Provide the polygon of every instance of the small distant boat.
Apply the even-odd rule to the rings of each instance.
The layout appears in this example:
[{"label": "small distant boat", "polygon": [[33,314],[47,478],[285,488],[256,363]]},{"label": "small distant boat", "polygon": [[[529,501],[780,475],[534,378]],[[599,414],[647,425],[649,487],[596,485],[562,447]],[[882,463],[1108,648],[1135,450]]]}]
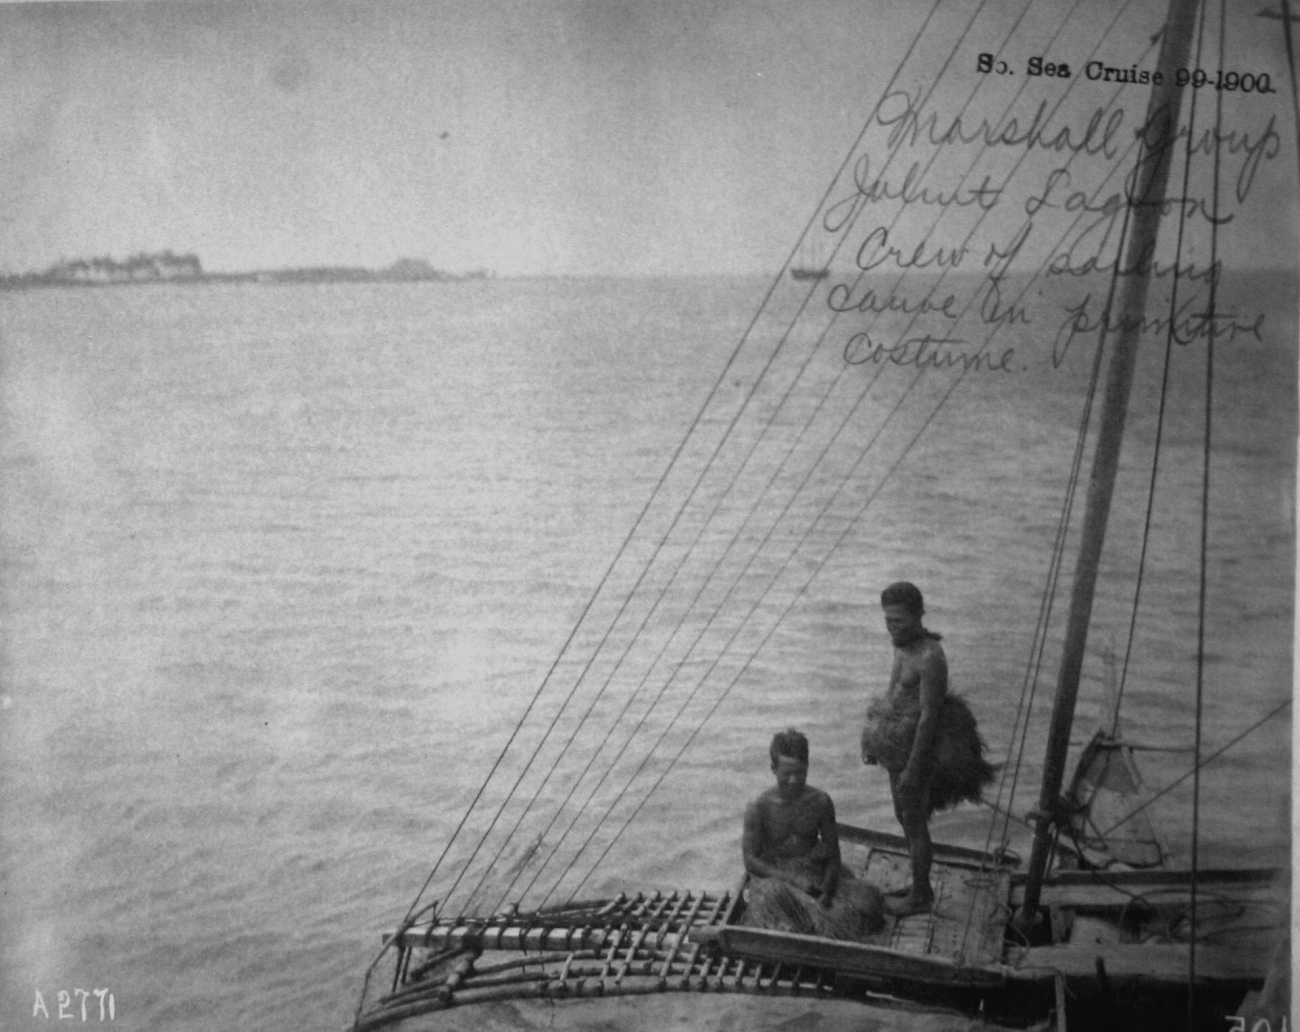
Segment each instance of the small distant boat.
[{"label": "small distant boat", "polygon": [[823,279],[829,275],[829,270],[826,268],[815,268],[798,266],[790,267],[790,274],[793,279],[803,281],[814,281]]},{"label": "small distant boat", "polygon": [[829,274],[830,259],[825,255],[824,238],[820,231],[822,227],[819,221],[810,228],[811,236],[806,238],[807,246],[803,246],[803,241],[789,268],[789,274],[793,280],[813,282],[826,278]]}]

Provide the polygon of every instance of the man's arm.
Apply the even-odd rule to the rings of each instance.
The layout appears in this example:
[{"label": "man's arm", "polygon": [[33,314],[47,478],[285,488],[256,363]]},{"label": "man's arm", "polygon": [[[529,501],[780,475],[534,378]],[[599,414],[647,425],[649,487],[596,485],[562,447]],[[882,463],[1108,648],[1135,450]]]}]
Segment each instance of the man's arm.
[{"label": "man's arm", "polygon": [[748,805],[745,812],[742,845],[743,860],[745,869],[749,874],[760,877],[770,876],[768,864],[759,856],[763,843],[762,815],[759,808],[759,804],[756,800]]},{"label": "man's arm", "polygon": [[823,793],[824,804],[819,825],[819,850],[823,853],[825,860],[825,870],[819,892],[814,893],[819,899],[822,905],[829,907],[832,903],[838,884],[840,873],[841,859],[834,805],[829,795]]},{"label": "man's arm", "polygon": [[899,777],[899,787],[906,790],[927,774],[934,742],[937,735],[942,705],[946,693],[947,677],[946,658],[938,646],[927,650],[920,660],[919,669],[920,682],[918,688],[920,713],[909,757]]}]

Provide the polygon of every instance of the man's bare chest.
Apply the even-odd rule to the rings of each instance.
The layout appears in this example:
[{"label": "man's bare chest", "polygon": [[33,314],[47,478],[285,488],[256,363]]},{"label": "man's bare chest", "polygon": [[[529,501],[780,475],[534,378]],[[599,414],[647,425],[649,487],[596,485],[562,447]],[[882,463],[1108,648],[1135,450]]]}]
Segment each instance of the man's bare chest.
[{"label": "man's bare chest", "polygon": [[764,815],[768,836],[771,840],[778,841],[794,835],[800,837],[817,834],[819,827],[819,816],[814,808],[801,801],[796,803],[774,803]]},{"label": "man's bare chest", "polygon": [[895,659],[891,674],[888,695],[891,700],[916,699],[921,681],[921,667],[917,658],[900,652],[895,654]]}]

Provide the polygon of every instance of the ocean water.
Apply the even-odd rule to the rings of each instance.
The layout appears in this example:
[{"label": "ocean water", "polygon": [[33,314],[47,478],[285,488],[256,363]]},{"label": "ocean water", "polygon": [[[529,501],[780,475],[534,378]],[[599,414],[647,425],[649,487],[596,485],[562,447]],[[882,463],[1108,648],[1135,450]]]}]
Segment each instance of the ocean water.
[{"label": "ocean water", "polygon": [[[759,393],[753,403],[775,422],[794,459],[755,436],[726,455],[636,593],[631,588],[764,361],[762,346],[727,365],[767,286],[749,279],[554,280],[414,284],[145,287],[0,295],[2,641],[0,779],[0,1028],[47,1028],[31,1011],[38,991],[54,1014],[59,990],[110,989],[119,1027],[179,1030],[342,1028],[380,938],[405,912],[540,684],[547,683],[506,767],[553,714],[576,736],[568,757],[596,761],[627,699],[649,700],[662,670],[704,674],[700,695],[672,686],[647,724],[680,759],[667,771],[652,764],[612,811],[611,828],[643,794],[646,802],[579,887],[586,896],[630,886],[729,888],[738,876],[742,804],[766,786],[769,734],[794,724],[812,741],[811,781],[832,793],[841,820],[896,831],[884,777],[857,762],[857,731],[868,697],[883,689],[890,655],[875,601],[883,584],[907,576],[926,590],[929,625],[944,633],[954,685],[972,702],[994,758],[1007,758],[1090,364],[1083,338],[1053,367],[1048,319],[1012,331],[1023,369],[967,376],[937,410],[952,375],[928,373],[891,418],[909,371],[887,368],[824,468],[794,432],[812,409]],[[1216,367],[1203,737],[1208,754],[1291,696],[1296,410],[1295,295],[1289,279],[1256,275],[1227,283],[1234,304],[1266,315],[1262,337],[1223,342]],[[1161,471],[1122,720],[1133,741],[1185,745],[1193,740],[1203,350],[1191,345],[1175,354]],[[1200,864],[1284,864],[1289,854],[1289,710],[1203,769]],[[1079,711],[1080,741],[1099,719],[1107,647],[1124,656],[1159,392],[1160,348],[1142,357]],[[1015,808],[1033,803],[1056,653],[1048,643]],[[1176,861],[1187,862],[1192,821],[1190,779],[1152,807]],[[710,521],[730,468],[778,489],[757,521],[726,503]],[[990,836],[989,810],[966,806],[935,818],[935,837],[979,846]],[[725,548],[734,530],[753,545],[810,542],[789,564],[743,566]],[[843,367],[830,346],[807,375],[850,396],[879,367]],[[1148,752],[1139,757],[1148,786],[1158,792],[1189,769],[1190,753]],[[558,705],[590,656],[610,694]],[[507,869],[529,871],[530,824],[498,846]],[[655,488],[716,382],[720,392],[657,496]],[[696,534],[706,570],[734,572],[737,590],[691,575]],[[716,626],[691,621],[696,588],[725,615]],[[681,568],[680,611],[650,602]],[[576,773],[536,786],[542,804],[558,803]],[[657,638],[645,649],[617,630],[643,619]],[[627,597],[637,600],[599,655],[594,650]],[[602,791],[610,791],[640,756],[636,739]],[[754,328],[759,343],[779,338],[780,311]]]}]

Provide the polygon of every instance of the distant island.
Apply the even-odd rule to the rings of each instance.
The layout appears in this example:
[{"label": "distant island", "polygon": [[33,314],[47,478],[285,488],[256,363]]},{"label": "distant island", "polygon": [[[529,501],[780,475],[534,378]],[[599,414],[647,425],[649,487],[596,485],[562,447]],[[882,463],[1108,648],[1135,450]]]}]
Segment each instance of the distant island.
[{"label": "distant island", "polygon": [[440,270],[421,259],[403,258],[382,269],[342,266],[320,266],[237,272],[205,272],[198,256],[192,253],[178,255],[169,250],[156,253],[140,253],[118,262],[109,256],[61,261],[43,270],[16,274],[0,274],[0,290],[74,286],[105,286],[150,283],[247,283],[269,284],[292,283],[457,281],[490,278],[486,271],[454,274]]}]

